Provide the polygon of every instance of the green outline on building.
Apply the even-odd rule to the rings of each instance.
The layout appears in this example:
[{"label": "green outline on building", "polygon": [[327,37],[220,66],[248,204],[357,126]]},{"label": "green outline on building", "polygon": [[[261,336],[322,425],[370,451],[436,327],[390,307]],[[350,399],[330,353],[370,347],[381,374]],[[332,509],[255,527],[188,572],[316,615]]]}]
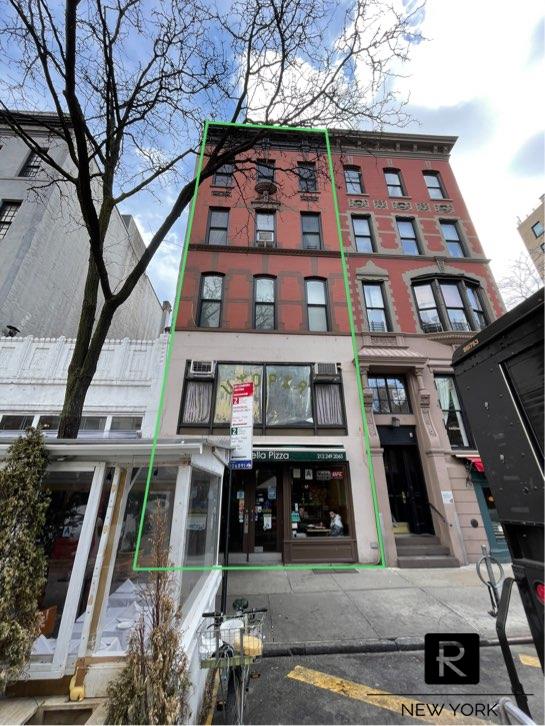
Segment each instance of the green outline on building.
[{"label": "green outline on building", "polygon": [[[132,569],[136,572],[177,571],[255,571],[327,569],[382,569],[386,568],[384,547],[375,478],[370,446],[367,418],[365,413],[364,398],[348,273],[348,269],[342,236],[338,201],[334,178],[334,168],[328,129],[311,128],[276,125],[268,125],[207,121],[204,126],[195,179],[195,187],[190,207],[178,277],[172,316],[173,323],[169,334],[157,413],[153,436],[152,447],[140,517]],[[138,566],[138,562],[149,494],[164,405],[165,394],[171,359],[176,325],[189,248],[189,241],[191,236],[208,132],[211,126],[320,134],[324,135],[340,253],[355,368],[364,435],[363,442],[369,476],[379,551],[379,564],[350,563],[278,565],[231,565],[151,567]]]}]

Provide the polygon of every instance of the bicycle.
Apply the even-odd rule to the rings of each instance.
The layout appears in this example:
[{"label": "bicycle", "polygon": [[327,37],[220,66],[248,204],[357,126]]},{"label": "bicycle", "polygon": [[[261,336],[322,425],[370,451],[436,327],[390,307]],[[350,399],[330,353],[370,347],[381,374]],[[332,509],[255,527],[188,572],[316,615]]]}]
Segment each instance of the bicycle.
[{"label": "bicycle", "polygon": [[239,599],[233,602],[234,613],[230,615],[215,611],[202,614],[205,621],[199,628],[199,651],[201,668],[209,668],[218,669],[223,702],[225,705],[224,712],[226,719],[234,710],[235,724],[244,724],[244,713],[249,685],[250,667],[263,653],[263,621],[267,608],[248,609],[248,600]]}]

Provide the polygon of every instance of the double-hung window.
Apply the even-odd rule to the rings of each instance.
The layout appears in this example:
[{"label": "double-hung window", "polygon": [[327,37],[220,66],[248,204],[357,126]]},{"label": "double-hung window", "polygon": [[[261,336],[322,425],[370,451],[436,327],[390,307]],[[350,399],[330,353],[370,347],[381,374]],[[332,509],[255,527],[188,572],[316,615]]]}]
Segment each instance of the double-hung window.
[{"label": "double-hung window", "polygon": [[321,228],[320,213],[315,213],[305,212],[301,214],[302,240],[302,245],[304,249],[311,249],[318,250],[322,248]]},{"label": "double-hung window", "polygon": [[[40,156],[35,151],[31,151],[28,156],[23,167],[20,172],[19,176],[22,177],[32,178],[36,178],[38,175],[42,165],[42,160]],[[48,149],[43,149],[44,154]]]},{"label": "double-hung window", "polygon": [[275,174],[275,166],[274,161],[268,160],[258,160],[256,166],[256,175],[258,181],[265,181],[274,182]]},{"label": "double-hung window", "polygon": [[298,165],[299,191],[301,192],[312,193],[317,191],[316,165],[312,162],[299,162]]},{"label": "double-hung window", "polygon": [[383,283],[379,282],[363,282],[363,288],[365,308],[368,325],[370,332],[388,332],[391,328],[389,322],[386,306]]},{"label": "double-hung window", "polygon": [[257,276],[254,279],[254,328],[262,330],[271,330],[275,329],[275,281],[273,277]]},{"label": "double-hung window", "polygon": [[411,410],[404,377],[393,375],[391,376],[369,376],[368,383],[373,395],[372,406],[373,411],[378,414],[410,414]]},{"label": "double-hung window", "polygon": [[199,326],[202,327],[216,328],[220,326],[223,288],[223,276],[215,274],[207,274],[202,276],[201,283],[201,294],[199,314]]},{"label": "double-hung window", "polygon": [[466,429],[461,405],[455,385],[453,376],[447,375],[435,375],[435,381],[440,407],[443,415],[443,419],[450,443],[453,448],[461,448],[470,446],[468,435]]},{"label": "double-hung window", "polygon": [[327,297],[326,282],[320,279],[308,279],[305,281],[306,289],[308,324],[309,331],[324,332],[328,331]]},{"label": "double-hung window", "polygon": [[440,282],[440,289],[444,302],[449,323],[452,330],[464,332],[471,330],[466,309],[457,283],[453,282]]},{"label": "double-hung window", "polygon": [[21,203],[13,201],[6,201],[1,203],[0,208],[0,239],[5,237],[16,215]]},{"label": "double-hung window", "polygon": [[431,283],[420,284],[415,285],[414,290],[422,329],[424,333],[438,332],[443,330],[443,326],[439,314],[438,306],[435,297],[433,288]]},{"label": "double-hung window", "polygon": [[275,213],[270,211],[256,211],[256,243],[261,245],[274,246],[275,242]]},{"label": "double-hung window", "polygon": [[442,234],[450,256],[455,257],[466,257],[456,222],[446,221],[441,221],[440,223]]},{"label": "double-hung window", "polygon": [[231,187],[233,184],[233,178],[234,164],[223,164],[216,172],[214,178],[214,185],[222,187]]},{"label": "double-hung window", "polygon": [[431,172],[423,172],[424,179],[426,184],[429,196],[432,199],[443,199],[446,197],[444,189],[440,176],[437,172],[429,171]]},{"label": "double-hung window", "polygon": [[344,167],[344,175],[347,194],[363,194],[364,192],[361,169],[358,167]]},{"label": "double-hung window", "polygon": [[409,255],[419,255],[420,253],[414,220],[410,219],[398,219],[396,221],[401,246],[404,254]]},{"label": "double-hung window", "polygon": [[352,216],[352,223],[355,245],[358,252],[374,252],[374,247],[371,227],[370,216]]},{"label": "double-hung window", "polygon": [[534,224],[533,224],[531,228],[534,235],[537,238],[543,235],[544,231],[544,227],[542,221],[538,221]]},{"label": "double-hung window", "polygon": [[405,196],[405,191],[399,170],[393,169],[385,169],[384,173],[388,194],[391,197],[400,197]]},{"label": "double-hung window", "polygon": [[209,210],[208,233],[207,243],[211,245],[228,245],[228,232],[229,210],[225,209],[218,208]]}]

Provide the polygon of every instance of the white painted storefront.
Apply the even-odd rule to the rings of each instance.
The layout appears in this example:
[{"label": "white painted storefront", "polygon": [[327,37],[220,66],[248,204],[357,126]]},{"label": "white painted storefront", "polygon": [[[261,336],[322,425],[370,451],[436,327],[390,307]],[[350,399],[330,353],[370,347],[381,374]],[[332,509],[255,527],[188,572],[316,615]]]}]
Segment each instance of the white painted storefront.
[{"label": "white painted storefront", "polygon": [[[48,559],[47,580],[39,605],[44,617],[41,636],[34,643],[30,666],[25,677],[31,681],[52,680],[75,674],[77,686],[83,686],[86,699],[104,696],[109,681],[122,667],[132,628],[142,615],[147,573],[133,570],[137,532],[152,445],[150,440],[86,441],[47,441],[47,448],[50,459],[45,484],[51,492],[52,499],[48,514],[46,551]],[[166,512],[170,528],[169,561],[175,567],[203,567],[200,571],[176,571],[173,575],[172,592],[181,609],[182,642],[190,666],[192,722],[198,718],[207,672],[200,669],[196,634],[204,611],[215,610],[215,600],[221,577],[221,570],[217,569],[221,504],[221,483],[228,452],[220,440],[187,441],[171,439],[158,442],[138,559],[139,567],[152,567],[150,515],[160,506]],[[0,443],[0,458],[4,458],[9,442]]]}]

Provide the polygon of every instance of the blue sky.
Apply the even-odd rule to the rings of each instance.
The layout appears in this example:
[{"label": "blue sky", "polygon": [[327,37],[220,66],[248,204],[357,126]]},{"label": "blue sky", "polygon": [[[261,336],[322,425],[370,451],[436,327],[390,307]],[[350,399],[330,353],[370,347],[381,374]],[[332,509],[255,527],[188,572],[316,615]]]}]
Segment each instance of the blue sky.
[{"label": "blue sky", "polygon": [[[451,163],[486,253],[492,260],[492,267],[497,279],[505,274],[513,261],[524,249],[516,228],[518,216],[523,217],[539,204],[539,197],[545,190],[543,167],[543,136],[542,121],[544,117],[543,5],[536,0],[525,0],[517,6],[517,12],[500,11],[502,6],[482,0],[428,0],[420,28],[427,40],[413,46],[412,59],[402,70],[406,77],[397,81],[397,90],[410,96],[409,110],[416,120],[403,130],[460,136],[452,154]],[[186,219],[185,214],[157,255],[150,268],[150,276],[160,297],[172,300]],[[132,209],[145,235],[153,230],[160,216],[159,205],[149,202]]]}]

